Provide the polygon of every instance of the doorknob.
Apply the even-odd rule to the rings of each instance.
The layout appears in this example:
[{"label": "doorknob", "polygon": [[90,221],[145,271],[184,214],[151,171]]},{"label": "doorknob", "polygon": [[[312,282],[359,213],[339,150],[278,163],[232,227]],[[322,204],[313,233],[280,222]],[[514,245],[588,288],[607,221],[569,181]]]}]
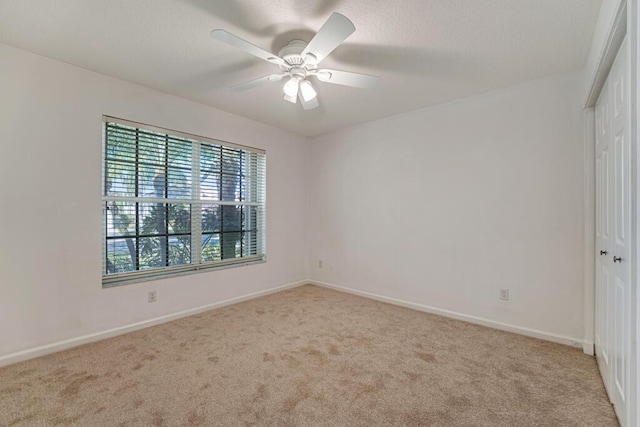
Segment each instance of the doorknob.
[{"label": "doorknob", "polygon": [[621,263],[622,259],[623,258],[614,256],[613,259],[614,263],[617,262]]},{"label": "doorknob", "polygon": [[600,251],[600,255],[607,255],[608,253],[607,251],[601,250]]}]

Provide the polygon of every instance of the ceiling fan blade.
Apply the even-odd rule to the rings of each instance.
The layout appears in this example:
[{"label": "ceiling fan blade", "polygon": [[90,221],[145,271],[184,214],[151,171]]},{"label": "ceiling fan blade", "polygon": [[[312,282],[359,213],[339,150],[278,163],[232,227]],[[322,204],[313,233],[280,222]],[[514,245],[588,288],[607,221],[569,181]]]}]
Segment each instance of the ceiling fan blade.
[{"label": "ceiling fan blade", "polygon": [[301,91],[298,92],[298,97],[301,103],[304,110],[308,110],[316,108],[320,105],[319,104],[317,100],[317,96],[308,101],[305,101]]},{"label": "ceiling fan blade", "polygon": [[375,87],[379,82],[379,77],[364,74],[328,69],[317,70],[315,74],[320,81],[325,82],[342,85],[366,89]]},{"label": "ceiling fan blade", "polygon": [[267,76],[259,78],[246,82],[234,85],[229,88],[235,91],[244,91],[255,87],[271,81],[278,81],[282,80],[282,79],[285,74],[272,74]]},{"label": "ceiling fan blade", "polygon": [[212,37],[255,56],[268,62],[280,65],[287,65],[283,59],[241,38],[221,29],[217,29],[210,32]]},{"label": "ceiling fan blade", "polygon": [[355,26],[350,20],[343,15],[334,12],[325,23],[301,53],[303,58],[307,54],[315,55],[315,63],[319,63],[355,31]]}]

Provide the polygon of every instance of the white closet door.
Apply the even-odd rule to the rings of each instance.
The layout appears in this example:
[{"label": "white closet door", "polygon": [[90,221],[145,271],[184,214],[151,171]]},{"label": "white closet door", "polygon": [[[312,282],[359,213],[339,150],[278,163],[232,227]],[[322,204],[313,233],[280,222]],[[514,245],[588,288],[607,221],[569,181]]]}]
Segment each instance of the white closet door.
[{"label": "white closet door", "polygon": [[630,322],[631,300],[631,260],[630,211],[631,207],[630,180],[631,155],[629,138],[630,134],[630,99],[628,54],[628,44],[625,40],[618,54],[610,75],[611,83],[612,121],[613,162],[614,180],[614,237],[613,241],[614,283],[611,307],[613,311],[613,350],[614,362],[612,399],[622,425],[626,425],[628,405],[628,383],[630,372],[631,326]]},{"label": "white closet door", "polygon": [[630,183],[631,154],[629,140],[630,111],[629,56],[628,44],[626,38],[621,47],[596,106],[596,255],[596,354],[600,370],[608,393],[622,426],[626,426],[629,419],[629,393],[631,336],[630,309],[631,246],[630,223],[631,202]]},{"label": "white closet door", "polygon": [[609,396],[611,396],[611,341],[609,303],[611,292],[612,275],[611,271],[612,237],[612,198],[610,192],[611,188],[610,149],[610,132],[611,123],[609,97],[609,81],[603,88],[595,110],[596,126],[596,248],[596,319],[595,338],[597,362]]}]

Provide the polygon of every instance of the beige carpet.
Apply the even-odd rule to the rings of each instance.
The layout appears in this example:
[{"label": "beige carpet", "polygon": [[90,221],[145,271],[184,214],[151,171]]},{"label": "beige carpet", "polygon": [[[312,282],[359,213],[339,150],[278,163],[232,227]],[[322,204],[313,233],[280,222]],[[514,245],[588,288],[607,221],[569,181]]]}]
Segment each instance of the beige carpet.
[{"label": "beige carpet", "polygon": [[304,286],[0,369],[0,426],[68,425],[91,426],[142,425],[229,425],[373,426],[377,425],[440,426],[614,426],[618,425],[597,371],[595,360],[577,349],[478,326],[312,286]]}]

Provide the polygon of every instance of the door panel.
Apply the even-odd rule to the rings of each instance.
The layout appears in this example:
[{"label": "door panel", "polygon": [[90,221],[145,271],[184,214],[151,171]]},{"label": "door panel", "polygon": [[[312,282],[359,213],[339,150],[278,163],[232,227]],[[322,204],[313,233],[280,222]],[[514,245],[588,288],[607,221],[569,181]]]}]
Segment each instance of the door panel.
[{"label": "door panel", "polygon": [[[625,385],[626,366],[624,353],[617,350],[625,344],[626,326],[624,321],[626,316],[616,315],[614,316],[615,350],[614,377],[615,391],[623,401],[626,396]],[[624,309],[626,296],[625,283],[616,278],[615,294],[614,307]]]},{"label": "door panel", "polygon": [[625,39],[614,63],[609,79],[612,79],[612,112],[611,131],[614,146],[613,177],[614,193],[615,199],[613,203],[615,228],[613,255],[618,259],[613,268],[615,287],[610,315],[613,319],[613,379],[614,383],[612,401],[622,425],[627,425],[629,404],[628,399],[628,381],[631,345],[630,329],[630,286],[631,268],[630,214],[631,195],[630,190],[630,177],[631,155],[629,141],[630,108],[629,97],[628,44]]},{"label": "door panel", "polygon": [[610,134],[609,81],[606,82],[596,106],[596,251],[596,318],[595,339],[596,355],[598,364],[608,396],[612,396],[612,371],[610,354],[613,340],[611,334],[612,328],[610,310],[612,276],[611,272],[612,236],[612,219],[611,174],[609,150],[610,142]]},{"label": "door panel", "polygon": [[629,125],[630,121],[629,90],[628,44],[626,39],[622,45],[596,105],[596,306],[596,357],[604,383],[622,426],[626,426],[629,419],[629,371],[631,343],[630,330],[630,286],[631,268],[630,211],[631,206],[630,181],[631,154],[629,140]]}]

